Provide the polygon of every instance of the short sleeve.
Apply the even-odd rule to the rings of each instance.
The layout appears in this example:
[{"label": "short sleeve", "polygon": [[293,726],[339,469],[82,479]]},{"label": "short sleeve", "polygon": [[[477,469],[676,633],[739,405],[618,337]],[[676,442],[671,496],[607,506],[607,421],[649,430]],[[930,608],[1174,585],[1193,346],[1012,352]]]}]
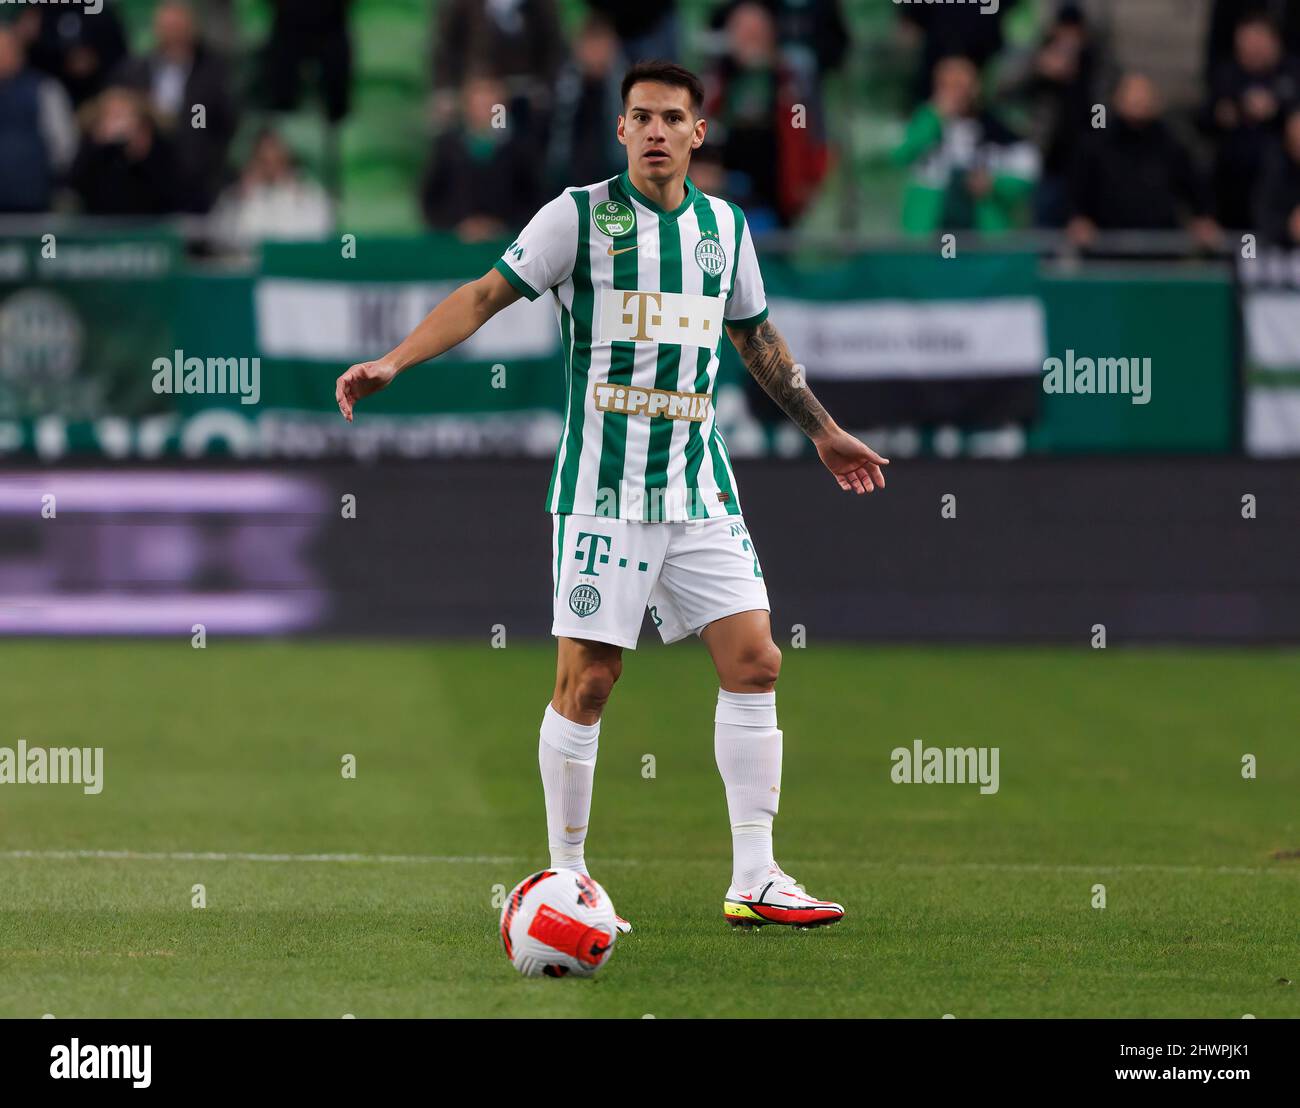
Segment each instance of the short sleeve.
[{"label": "short sleeve", "polygon": [[742,231],[734,269],[734,277],[724,313],[725,322],[734,327],[743,328],[755,327],[767,318],[768,310],[762,276],[747,222],[737,209],[737,218],[742,221]]},{"label": "short sleeve", "polygon": [[571,273],[575,262],[578,233],[576,204],[567,191],[541,208],[493,267],[521,294],[529,300],[535,300],[544,292],[563,282]]}]

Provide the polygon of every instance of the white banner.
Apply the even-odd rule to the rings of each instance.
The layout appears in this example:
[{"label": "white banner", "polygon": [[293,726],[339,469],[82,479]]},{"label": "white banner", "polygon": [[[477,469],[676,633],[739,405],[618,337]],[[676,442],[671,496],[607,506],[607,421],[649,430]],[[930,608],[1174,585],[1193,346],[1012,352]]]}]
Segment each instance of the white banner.
[{"label": "white banner", "polygon": [[[268,277],[257,282],[255,297],[256,324],[259,353],[264,357],[347,364],[379,357],[398,345],[435,305],[464,282],[414,283],[356,283]],[[546,295],[532,302],[522,299],[492,318],[474,335],[447,355],[452,358],[474,361],[543,357],[558,353],[559,336],[552,296]]]},{"label": "white banner", "polygon": [[796,359],[807,366],[809,378],[866,379],[909,378],[945,378],[1041,374],[1046,352],[1046,323],[1042,302],[1032,297],[941,301],[880,300],[837,302],[774,299],[769,303],[772,321],[786,339]]},{"label": "white banner", "polygon": [[1290,290],[1250,291],[1244,297],[1243,313],[1250,361],[1259,369],[1300,369],[1300,291]]}]

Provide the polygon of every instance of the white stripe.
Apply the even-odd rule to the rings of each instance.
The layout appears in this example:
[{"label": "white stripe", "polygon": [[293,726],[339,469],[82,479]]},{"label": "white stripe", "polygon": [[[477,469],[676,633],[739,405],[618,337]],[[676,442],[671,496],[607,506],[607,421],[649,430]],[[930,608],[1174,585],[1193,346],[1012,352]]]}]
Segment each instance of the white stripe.
[{"label": "white stripe", "polygon": [[[620,489],[620,500],[629,499],[628,505],[619,504],[622,518],[644,519],[646,510],[644,484],[652,422],[651,418],[627,417],[623,469],[623,485]],[[638,235],[638,251],[637,288],[643,291],[660,291],[659,220],[657,214],[634,202],[637,213]],[[637,342],[633,349],[632,383],[643,388],[655,388],[658,344],[651,342]]]}]

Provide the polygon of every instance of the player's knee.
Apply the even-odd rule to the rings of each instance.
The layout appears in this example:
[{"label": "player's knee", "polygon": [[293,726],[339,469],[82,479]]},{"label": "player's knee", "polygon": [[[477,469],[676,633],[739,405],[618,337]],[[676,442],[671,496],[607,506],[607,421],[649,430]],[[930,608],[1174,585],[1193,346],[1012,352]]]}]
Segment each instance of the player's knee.
[{"label": "player's knee", "polygon": [[742,684],[760,690],[769,689],[775,685],[779,677],[782,655],[778,646],[769,639],[767,642],[755,645],[743,651],[738,661],[735,679]]},{"label": "player's knee", "polygon": [[614,686],[622,671],[622,659],[604,659],[597,661],[592,661],[583,666],[576,683],[575,696],[580,707],[585,711],[599,712],[608,700]]}]

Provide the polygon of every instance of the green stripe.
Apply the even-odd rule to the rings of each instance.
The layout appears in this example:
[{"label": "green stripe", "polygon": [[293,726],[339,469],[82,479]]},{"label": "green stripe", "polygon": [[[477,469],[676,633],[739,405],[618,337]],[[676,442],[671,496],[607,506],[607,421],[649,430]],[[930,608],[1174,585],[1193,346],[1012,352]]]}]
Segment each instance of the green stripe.
[{"label": "green stripe", "polygon": [[573,305],[571,315],[573,327],[573,348],[569,373],[568,412],[566,418],[564,466],[560,481],[559,501],[554,510],[563,513],[573,512],[582,444],[586,394],[591,365],[593,293],[589,246],[590,197],[587,191],[575,191],[571,193],[578,211],[578,239],[573,276]]},{"label": "green stripe", "polygon": [[[573,354],[571,347],[571,312],[561,305],[561,321],[562,355],[566,389],[565,412],[565,427],[561,437],[562,442],[567,434],[569,421],[573,408],[573,376],[572,372]],[[546,497],[548,509],[554,502],[554,495],[557,483],[560,479],[560,451],[557,449]]]},{"label": "green stripe", "polygon": [[[650,489],[666,489],[670,449],[675,421],[664,418],[652,419],[644,483],[646,491],[643,519],[648,522],[661,522],[662,516],[651,511],[653,497]],[[660,291],[668,293],[682,293],[681,235],[676,220],[659,220],[660,273]],[[682,348],[680,344],[661,343],[658,347],[655,388],[674,391],[678,388]],[[664,504],[661,498],[659,505],[661,512]]]},{"label": "green stripe", "polygon": [[555,594],[558,598],[558,591],[560,580],[562,563],[564,551],[564,538],[565,526],[567,519],[567,515],[559,515],[559,532],[557,541]]},{"label": "green stripe", "polygon": [[[691,422],[685,451],[687,459],[685,481],[688,490],[698,490],[700,469],[707,451],[716,483],[721,491],[729,492],[728,511],[736,499],[730,478],[714,443],[714,435],[705,443],[699,422]],[[702,238],[707,233],[720,240],[720,234],[715,215],[706,195],[700,192],[696,197],[695,210]],[[712,349],[700,348],[697,355],[697,369],[694,392],[709,392],[709,367],[712,360],[718,356],[718,341]],[[713,276],[705,273],[702,292],[707,296],[718,296],[721,292],[721,275]],[[698,494],[692,497],[690,512],[691,518],[700,518],[707,515],[707,506],[700,504]],[[735,263],[733,259],[733,281]]]},{"label": "green stripe", "polygon": [[[603,433],[596,491],[596,503],[602,512],[620,519],[621,510],[619,485],[624,476],[628,414],[606,411],[603,415]],[[611,361],[607,380],[612,384],[630,386],[633,375],[636,343],[631,341],[613,341],[611,345]],[[613,289],[623,291],[636,291],[638,287],[638,250],[626,250],[614,256],[613,271]],[[619,179],[610,182],[610,197],[632,206],[632,200],[622,189]],[[612,494],[612,500],[604,499],[606,489]],[[639,220],[637,233],[639,242]]]}]

